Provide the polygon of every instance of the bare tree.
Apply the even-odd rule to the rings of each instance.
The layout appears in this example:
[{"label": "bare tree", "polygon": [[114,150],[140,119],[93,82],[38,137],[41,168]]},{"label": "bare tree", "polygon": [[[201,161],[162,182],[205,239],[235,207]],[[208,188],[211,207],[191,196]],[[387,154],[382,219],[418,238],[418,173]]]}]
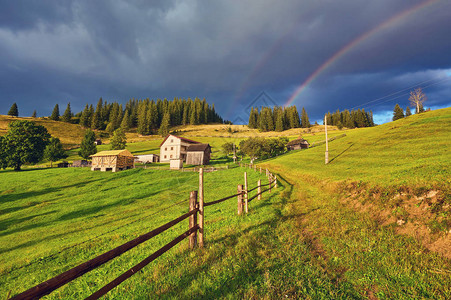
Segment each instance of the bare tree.
[{"label": "bare tree", "polygon": [[427,99],[427,97],[424,93],[421,88],[416,88],[415,90],[410,92],[410,95],[409,100],[411,104],[411,105],[416,107],[416,113],[420,113],[420,112],[424,111],[423,106],[423,101],[424,103]]}]

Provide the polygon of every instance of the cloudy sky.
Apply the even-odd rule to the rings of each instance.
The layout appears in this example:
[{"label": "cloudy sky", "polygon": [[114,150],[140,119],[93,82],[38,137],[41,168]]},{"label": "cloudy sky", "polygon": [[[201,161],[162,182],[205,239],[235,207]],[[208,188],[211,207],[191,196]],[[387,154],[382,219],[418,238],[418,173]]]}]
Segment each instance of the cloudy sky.
[{"label": "cloudy sky", "polygon": [[320,119],[324,112],[362,107],[373,112],[377,123],[389,121],[396,102],[405,108],[408,104],[408,92],[415,87],[423,87],[428,97],[425,107],[438,108],[451,106],[451,0],[342,0],[292,0],[156,1],[134,0],[41,1],[0,0],[0,114],[6,114],[13,101],[18,104],[20,116],[30,116],[35,108],[39,116],[48,116],[57,102],[63,111],[69,101],[75,112],[81,111],[86,103],[96,103],[101,96],[105,101],[125,103],[130,98],[141,99],[205,97],[224,118],[234,121],[246,120],[250,105],[272,104],[305,107],[312,121]]}]

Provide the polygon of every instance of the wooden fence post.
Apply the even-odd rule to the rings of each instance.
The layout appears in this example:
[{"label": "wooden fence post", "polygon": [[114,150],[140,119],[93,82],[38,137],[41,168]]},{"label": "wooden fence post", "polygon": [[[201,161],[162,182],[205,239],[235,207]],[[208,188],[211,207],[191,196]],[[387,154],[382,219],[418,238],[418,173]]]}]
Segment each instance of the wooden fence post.
[{"label": "wooden fence post", "polygon": [[247,176],[247,172],[244,172],[244,178],[245,182],[244,187],[245,194],[244,195],[244,199],[245,205],[244,203],[244,208],[246,215],[248,212],[248,198],[249,200],[248,193],[248,185]]},{"label": "wooden fence post", "polygon": [[262,172],[262,168],[260,166],[260,175]]},{"label": "wooden fence post", "polygon": [[268,177],[269,183],[269,193],[271,193],[271,188],[272,180],[271,176]]},{"label": "wooden fence post", "polygon": [[204,189],[203,182],[204,184],[203,172],[203,168],[200,168],[199,171],[199,236],[198,243],[200,248],[203,248],[204,244]]},{"label": "wooden fence post", "polygon": [[261,179],[259,179],[258,182],[258,190],[257,188],[258,195],[257,199],[260,200],[261,200]]},{"label": "wooden fence post", "polygon": [[266,177],[269,177],[269,172],[267,168],[266,171]]},{"label": "wooden fence post", "polygon": [[276,175],[274,179],[275,183],[274,187],[277,188],[277,177]]},{"label": "wooden fence post", "polygon": [[[189,211],[196,209],[197,203],[197,191],[192,191],[190,192]],[[194,231],[189,237],[189,248],[193,250],[196,245],[197,231]],[[197,213],[192,215],[189,218],[189,229],[190,229],[196,225],[197,225]]]},{"label": "wooden fence post", "polygon": [[237,187],[238,198],[237,199],[237,214],[240,215],[242,214],[243,210],[243,203],[242,199],[243,195],[242,193],[243,189],[243,185],[239,184]]}]

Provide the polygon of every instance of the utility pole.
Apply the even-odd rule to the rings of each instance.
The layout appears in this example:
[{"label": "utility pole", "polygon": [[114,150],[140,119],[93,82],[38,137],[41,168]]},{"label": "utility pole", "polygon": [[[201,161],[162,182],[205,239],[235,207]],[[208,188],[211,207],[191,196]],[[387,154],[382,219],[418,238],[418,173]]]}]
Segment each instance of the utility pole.
[{"label": "utility pole", "polygon": [[328,146],[328,142],[327,127],[327,113],[324,118],[325,130],[326,145],[325,158],[325,164],[328,164],[329,160]]}]

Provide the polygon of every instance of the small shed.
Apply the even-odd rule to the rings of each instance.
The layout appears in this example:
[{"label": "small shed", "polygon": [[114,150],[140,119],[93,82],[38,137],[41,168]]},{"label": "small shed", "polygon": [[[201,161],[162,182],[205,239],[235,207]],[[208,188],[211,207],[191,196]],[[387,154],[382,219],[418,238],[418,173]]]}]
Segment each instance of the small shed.
[{"label": "small shed", "polygon": [[171,170],[175,170],[182,169],[183,167],[183,159],[170,159],[170,168]]},{"label": "small shed", "polygon": [[293,140],[289,142],[288,142],[286,146],[288,151],[301,149],[305,149],[309,147],[309,142],[302,138],[298,138],[300,139]]},{"label": "small shed", "polygon": [[69,167],[69,162],[65,161],[64,161],[60,163],[59,162],[57,166],[59,167],[57,168],[65,168]]},{"label": "small shed", "polygon": [[96,145],[102,145],[102,141],[100,139],[96,139],[94,143]]},{"label": "small shed", "polygon": [[138,155],[134,157],[137,159],[137,162],[144,163],[152,163],[159,162],[159,155],[153,154],[148,154],[144,155]]},{"label": "small shed", "polygon": [[187,153],[186,160],[186,164],[191,165],[208,165],[210,160],[211,152],[211,146],[208,144],[194,144],[188,146],[186,151]]},{"label": "small shed", "polygon": [[86,160],[74,160],[72,164],[72,167],[86,167],[91,166],[91,162],[90,162]]},{"label": "small shed", "polygon": [[96,171],[98,170],[103,171],[110,171],[114,172],[122,170],[134,168],[134,157],[128,150],[124,149],[125,150],[120,150],[102,151],[91,156],[92,160],[91,170]]}]

